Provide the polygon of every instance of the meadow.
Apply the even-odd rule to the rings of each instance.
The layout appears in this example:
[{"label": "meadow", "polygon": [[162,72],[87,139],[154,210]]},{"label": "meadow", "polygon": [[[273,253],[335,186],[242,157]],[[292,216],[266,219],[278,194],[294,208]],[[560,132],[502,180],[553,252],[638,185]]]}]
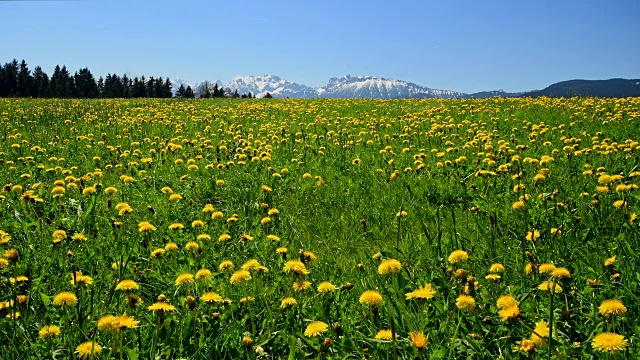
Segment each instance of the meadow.
[{"label": "meadow", "polygon": [[66,100],[0,99],[0,359],[329,359],[570,359],[637,358],[640,353],[639,201],[640,99],[559,98],[492,99],[478,100],[297,100],[293,99],[203,100]]}]

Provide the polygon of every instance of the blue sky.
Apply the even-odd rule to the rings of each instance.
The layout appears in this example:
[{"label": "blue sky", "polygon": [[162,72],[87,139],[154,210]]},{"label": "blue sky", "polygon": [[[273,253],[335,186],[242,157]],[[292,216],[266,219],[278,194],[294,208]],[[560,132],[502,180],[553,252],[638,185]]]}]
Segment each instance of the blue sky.
[{"label": "blue sky", "polygon": [[236,75],[278,75],[288,80],[312,86],[324,86],[332,76],[357,75],[374,75],[410,81],[433,88],[470,92],[498,89],[513,91],[540,89],[554,82],[571,79],[640,78],[640,1],[543,0],[533,1],[362,1],[356,0],[326,1],[162,1],[122,0],[56,1],[1,1],[0,62],[24,58],[32,68],[40,64],[49,75],[56,64],[64,64],[73,71],[86,66],[97,76],[109,73],[180,77],[192,82],[221,79],[225,83]]}]

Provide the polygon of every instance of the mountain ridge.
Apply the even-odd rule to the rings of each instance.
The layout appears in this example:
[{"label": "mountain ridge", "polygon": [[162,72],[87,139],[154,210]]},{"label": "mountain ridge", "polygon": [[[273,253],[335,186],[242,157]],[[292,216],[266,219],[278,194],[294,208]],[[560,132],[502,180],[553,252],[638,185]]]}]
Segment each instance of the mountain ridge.
[{"label": "mountain ridge", "polygon": [[[369,98],[382,99],[405,98],[473,98],[539,96],[561,97],[581,96],[616,97],[640,96],[640,79],[622,79],[618,78],[603,80],[585,80],[581,79],[562,81],[551,85],[541,90],[535,90],[524,92],[506,92],[502,89],[469,93],[464,93],[451,90],[434,89],[407,81],[374,76],[354,76],[332,77],[324,87],[312,87],[290,81],[275,75],[259,75],[257,76],[236,76],[224,85],[219,79],[214,82],[206,82],[211,89],[216,83],[219,88],[224,88],[226,93],[251,94],[257,97],[264,97],[267,93],[274,97],[309,98]],[[175,93],[180,85],[192,87],[196,94],[205,82],[199,83],[190,83],[178,77],[173,80]]]}]

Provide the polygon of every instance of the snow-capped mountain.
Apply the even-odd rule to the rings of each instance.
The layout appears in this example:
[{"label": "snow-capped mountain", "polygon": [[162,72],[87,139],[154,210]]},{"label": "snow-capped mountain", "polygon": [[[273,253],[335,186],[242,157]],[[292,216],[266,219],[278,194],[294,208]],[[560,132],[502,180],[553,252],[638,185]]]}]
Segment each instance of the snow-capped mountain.
[{"label": "snow-capped mountain", "polygon": [[[505,93],[501,90],[469,94],[448,90],[437,90],[406,81],[372,76],[352,76],[348,75],[340,78],[336,77],[330,79],[326,86],[315,88],[302,84],[295,83],[274,75],[263,75],[259,76],[236,76],[225,85],[219,80],[215,82],[206,82],[211,92],[216,83],[219,88],[224,88],[226,94],[231,94],[237,91],[239,95],[251,93],[254,97],[262,98],[268,93],[274,97],[287,98],[379,98],[383,99],[400,98],[454,98],[503,96],[501,97],[517,96],[518,94]],[[172,82],[174,95],[180,85],[191,86],[198,97],[205,82],[197,83],[191,83],[176,77]]]},{"label": "snow-capped mountain", "polygon": [[264,75],[260,76],[247,76],[243,77],[239,76],[234,77],[229,83],[224,86],[226,92],[229,93],[236,91],[240,94],[247,94],[250,92],[257,97],[263,97],[268,93],[275,97],[292,97],[301,98],[318,97],[316,89],[308,86],[295,83],[281,78],[277,76],[269,75]]},{"label": "snow-capped mountain", "polygon": [[357,98],[381,98],[385,99],[392,98],[457,98],[465,95],[458,92],[447,90],[438,90],[429,88],[405,81],[384,78],[372,76],[357,76],[353,77],[348,75],[341,78],[331,78],[328,84],[319,92],[319,96],[324,97],[342,98],[346,97]]}]

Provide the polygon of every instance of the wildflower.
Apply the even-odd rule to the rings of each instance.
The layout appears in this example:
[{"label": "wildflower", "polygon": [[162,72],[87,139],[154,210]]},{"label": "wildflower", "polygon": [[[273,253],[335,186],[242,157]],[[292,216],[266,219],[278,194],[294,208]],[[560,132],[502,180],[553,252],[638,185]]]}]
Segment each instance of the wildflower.
[{"label": "wildflower", "polygon": [[608,267],[613,266],[615,264],[616,260],[616,256],[612,256],[614,257],[608,258],[606,259],[604,263],[605,266]]},{"label": "wildflower", "polygon": [[173,190],[168,186],[164,186],[161,190],[163,193],[168,195],[169,194],[173,194]]},{"label": "wildflower", "polygon": [[517,305],[519,304],[517,300],[513,297],[509,295],[504,295],[497,299],[497,306],[499,309],[503,309],[508,307],[510,306]]},{"label": "wildflower", "polygon": [[83,285],[87,286],[92,284],[94,280],[90,277],[82,274],[82,272],[76,272],[74,277],[74,274],[71,274],[71,284],[74,285]]},{"label": "wildflower", "polygon": [[498,263],[494,263],[496,264],[492,264],[489,270],[490,272],[495,273],[501,273],[505,271],[505,269],[503,265]]},{"label": "wildflower", "polygon": [[208,292],[201,296],[201,300],[206,303],[222,302],[222,297],[218,294],[214,292]]},{"label": "wildflower", "polygon": [[536,344],[531,340],[523,338],[521,341],[517,342],[516,343],[517,346],[515,347],[514,351],[519,352],[530,353],[534,351],[535,350],[535,346]]},{"label": "wildflower", "polygon": [[103,191],[108,195],[112,195],[116,194],[118,190],[114,187],[108,187]]},{"label": "wildflower", "polygon": [[449,255],[448,259],[449,263],[453,264],[467,261],[469,257],[467,252],[462,250],[455,250]]},{"label": "wildflower", "polygon": [[293,307],[297,305],[297,301],[296,299],[291,297],[284,298],[281,302],[280,308],[283,309],[289,308]]},{"label": "wildflower", "polygon": [[204,222],[200,220],[196,220],[192,222],[192,228],[200,228],[204,227]]},{"label": "wildflower", "polygon": [[283,272],[288,273],[292,273],[298,275],[308,275],[309,271],[307,270],[305,264],[298,260],[291,260],[286,262],[283,268]]},{"label": "wildflower", "polygon": [[71,238],[72,240],[77,241],[86,241],[88,239],[84,234],[80,233],[75,233]]},{"label": "wildflower", "polygon": [[280,240],[281,239],[277,236],[272,234],[270,234],[266,236],[267,239],[274,242],[279,242]]},{"label": "wildflower", "polygon": [[174,311],[175,307],[167,303],[162,301],[159,301],[148,307],[148,310],[152,311],[161,312]]},{"label": "wildflower", "polygon": [[548,263],[544,263],[546,264],[541,264],[539,267],[539,273],[542,274],[550,274],[556,269],[555,265]]},{"label": "wildflower", "polygon": [[533,241],[538,239],[540,237],[540,233],[538,230],[534,230],[532,233],[531,231],[527,233],[525,239],[529,241]]},{"label": "wildflower", "polygon": [[396,217],[403,217],[407,216],[407,212],[403,210],[399,212],[396,215]]},{"label": "wildflower", "polygon": [[131,280],[122,280],[122,281],[118,283],[115,289],[116,290],[121,290],[126,292],[139,289],[139,286],[135,281]]},{"label": "wildflower", "polygon": [[277,254],[286,255],[288,251],[286,247],[280,247],[276,249],[276,252]]},{"label": "wildflower", "polygon": [[184,229],[184,225],[180,223],[173,223],[169,225],[169,229],[172,230],[180,230]]},{"label": "wildflower", "polygon": [[197,240],[203,241],[207,240],[211,240],[211,236],[207,234],[200,234],[197,236]]},{"label": "wildflower", "polygon": [[312,284],[310,281],[302,280],[303,281],[298,281],[293,283],[292,286],[293,290],[297,292],[305,291],[309,289],[310,288]]},{"label": "wildflower", "polygon": [[177,194],[173,194],[169,196],[169,201],[173,202],[177,202],[183,199],[183,197],[181,195]]},{"label": "wildflower", "polygon": [[568,269],[564,268],[557,268],[551,272],[551,275],[555,277],[560,279],[565,278],[569,278],[572,276],[571,275]]},{"label": "wildflower", "polygon": [[240,285],[247,281],[251,280],[252,279],[251,275],[248,271],[244,270],[239,270],[235,272],[231,276],[230,280],[231,284],[236,285]]},{"label": "wildflower", "polygon": [[303,259],[307,261],[316,261],[317,259],[316,255],[313,252],[309,251],[303,251],[302,254]]},{"label": "wildflower", "polygon": [[423,332],[424,331],[416,331],[414,332],[410,332],[409,337],[411,344],[417,348],[419,350],[421,350],[425,348],[428,342],[428,334],[426,337]]},{"label": "wildflower", "polygon": [[206,279],[212,276],[212,272],[210,270],[206,269],[201,269],[196,272],[195,277],[198,280]]},{"label": "wildflower", "polygon": [[501,317],[502,321],[506,321],[517,318],[520,314],[520,311],[518,302],[517,301],[513,304],[511,304],[502,308],[498,311],[498,315]]},{"label": "wildflower", "polygon": [[88,359],[93,357],[102,353],[102,347],[94,341],[89,341],[81,344],[77,347],[75,352],[81,360]]},{"label": "wildflower", "polygon": [[212,204],[206,204],[202,211],[202,212],[207,213],[211,213],[215,210]]},{"label": "wildflower", "polygon": [[476,303],[474,298],[468,295],[462,294],[461,293],[456,300],[456,307],[461,310],[466,311],[471,311],[475,309]]},{"label": "wildflower", "polygon": [[194,282],[194,277],[192,274],[188,273],[182,273],[176,278],[175,285],[178,286],[186,284],[189,284]]},{"label": "wildflower", "polygon": [[400,262],[398,260],[394,259],[386,259],[381,262],[381,263],[378,268],[378,273],[381,275],[391,275],[396,274],[400,272],[402,267]]},{"label": "wildflower", "polygon": [[610,300],[606,300],[602,302],[599,308],[600,314],[604,316],[613,316],[611,315],[621,316],[625,314],[627,309],[621,301],[616,299],[612,299]]},{"label": "wildflower", "polygon": [[18,261],[19,256],[19,252],[15,249],[7,249],[9,250],[5,250],[4,255],[5,258],[10,261],[14,262]]},{"label": "wildflower", "polygon": [[389,341],[393,340],[392,330],[384,329],[379,331],[378,332],[375,337],[375,339],[382,340],[389,340]]},{"label": "wildflower", "polygon": [[216,211],[211,214],[211,219],[219,219],[224,217],[224,216],[223,212],[219,211]]},{"label": "wildflower", "polygon": [[624,200],[618,200],[613,203],[613,205],[614,207],[619,209],[627,205],[626,201]]},{"label": "wildflower", "polygon": [[241,269],[249,271],[254,271],[258,269],[261,266],[259,262],[255,259],[250,259],[241,266]]},{"label": "wildflower", "polygon": [[521,200],[517,201],[512,204],[512,209],[517,211],[518,210],[522,209],[525,205],[525,202]]},{"label": "wildflower", "polygon": [[359,299],[359,303],[364,304],[368,306],[373,307],[381,306],[384,302],[384,301],[380,293],[374,290],[365,290],[361,295]]},{"label": "wildflower", "polygon": [[271,220],[269,217],[265,217],[261,219],[260,223],[263,225],[265,225],[272,221]]},{"label": "wildflower", "polygon": [[626,349],[628,342],[623,336],[615,333],[609,332],[604,332],[599,334],[593,339],[592,343],[592,347],[596,350],[602,352],[608,352],[623,351]]},{"label": "wildflower", "polygon": [[58,243],[65,239],[67,236],[66,232],[63,230],[57,230],[53,232],[53,243]]},{"label": "wildflower", "polygon": [[535,333],[532,334],[531,340],[539,347],[543,347],[545,344],[544,338],[548,336],[549,336],[550,330],[546,321],[544,320],[540,320],[542,321],[537,322],[535,327],[534,330]]},{"label": "wildflower", "polygon": [[197,252],[201,250],[201,247],[197,242],[191,241],[185,245],[185,249],[188,251]]},{"label": "wildflower", "polygon": [[310,323],[305,330],[304,335],[308,337],[316,337],[321,335],[328,330],[328,325],[325,323],[320,321],[316,321],[311,323]]},{"label": "wildflower", "polygon": [[7,259],[3,258],[0,258],[0,269],[7,267],[9,263]]},{"label": "wildflower", "polygon": [[176,243],[170,242],[165,245],[165,250],[168,251],[174,251],[178,250],[178,245]]},{"label": "wildflower", "polygon": [[277,208],[273,208],[268,211],[268,215],[271,216],[277,215],[279,214],[279,210]]},{"label": "wildflower", "polygon": [[[551,289],[551,283],[547,281],[543,281],[538,287],[538,289],[542,291],[549,292]],[[561,286],[556,283],[555,286],[555,290],[554,288],[555,293],[561,293],[563,290]]]},{"label": "wildflower", "polygon": [[436,293],[435,289],[433,289],[431,284],[428,283],[423,286],[409,293],[405,293],[406,299],[426,300],[434,297]]},{"label": "wildflower", "polygon": [[229,234],[225,233],[225,234],[220,235],[218,239],[219,242],[223,242],[227,241],[231,239],[231,236]]},{"label": "wildflower", "polygon": [[88,196],[92,195],[96,193],[96,188],[91,186],[87,186],[82,192],[82,193],[84,196]]},{"label": "wildflower", "polygon": [[336,290],[336,286],[331,283],[332,282],[324,281],[319,284],[317,289],[319,293],[328,293]]},{"label": "wildflower", "polygon": [[38,334],[39,338],[43,339],[47,339],[59,336],[61,332],[59,327],[55,325],[48,325],[41,328]]},{"label": "wildflower", "polygon": [[66,292],[61,292],[55,296],[53,301],[53,305],[58,306],[62,306],[69,307],[74,306],[76,305],[78,300],[74,293]]},{"label": "wildflower", "polygon": [[144,221],[139,223],[139,232],[150,232],[155,231],[157,230],[155,226],[154,226],[147,221]]},{"label": "wildflower", "polygon": [[231,271],[234,269],[234,265],[232,261],[228,260],[223,260],[219,265],[219,267],[218,267],[220,271]]},{"label": "wildflower", "polygon": [[252,338],[248,336],[244,336],[242,340],[243,347],[244,346],[248,348],[252,346],[253,342]]},{"label": "wildflower", "polygon": [[165,254],[165,249],[159,248],[160,249],[156,249],[151,252],[151,258],[154,259],[160,257]]}]

